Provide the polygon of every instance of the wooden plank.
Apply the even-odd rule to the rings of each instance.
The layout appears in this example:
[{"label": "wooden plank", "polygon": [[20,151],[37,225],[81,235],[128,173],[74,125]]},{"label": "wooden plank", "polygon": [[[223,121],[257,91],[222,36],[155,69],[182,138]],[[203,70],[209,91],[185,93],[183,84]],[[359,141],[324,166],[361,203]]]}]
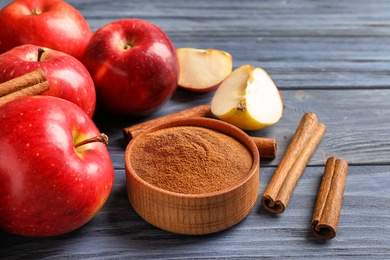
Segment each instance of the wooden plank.
[{"label": "wooden plank", "polygon": [[[116,171],[116,179],[113,191],[108,202],[92,221],[77,231],[55,238],[25,238],[13,236],[0,232],[0,255],[2,259],[15,257],[33,259],[45,257],[49,259],[60,258],[84,259],[91,258],[117,259],[121,258],[132,259],[168,258],[172,259],[215,258],[225,259],[239,258],[241,259],[267,257],[281,259],[289,258],[310,259],[333,258],[331,259],[346,258],[383,259],[390,256],[390,219],[388,202],[390,198],[387,179],[390,173],[387,166],[376,166],[356,167],[352,166],[349,170],[337,236],[333,240],[326,242],[319,241],[308,231],[323,167],[310,167],[306,169],[296,188],[285,212],[281,215],[275,216],[265,211],[260,205],[260,198],[251,213],[239,224],[227,230],[214,234],[202,236],[186,236],[174,234],[156,228],[147,223],[133,211],[127,200],[124,171]],[[261,168],[260,196],[271,178],[274,168]]]},{"label": "wooden plank", "polygon": [[389,86],[390,76],[386,69],[389,58],[387,54],[390,53],[390,37],[387,29],[390,21],[390,1],[354,1],[353,4],[347,1],[244,1],[226,3],[218,1],[183,1],[179,3],[175,1],[116,1],[109,4],[105,1],[69,1],[83,13],[94,31],[112,21],[125,18],[136,18],[150,21],[162,28],[171,38],[176,47],[217,48],[230,52],[234,58],[234,66],[237,67],[247,63],[264,68],[270,73],[280,88],[381,88]]},{"label": "wooden plank", "polygon": [[[385,89],[375,90],[363,90],[287,90],[281,91],[285,106],[283,117],[278,123],[262,130],[246,132],[254,136],[276,138],[278,146],[278,156],[273,160],[266,159],[262,160],[262,165],[274,166],[278,164],[292,137],[300,120],[304,113],[311,111],[317,114],[319,121],[327,125],[327,131],[321,143],[308,164],[313,165],[324,165],[327,158],[333,155],[344,159],[350,164],[390,164],[390,102],[390,90]],[[197,105],[210,103],[213,93],[196,94],[179,89],[174,96],[161,110],[146,118],[118,120],[118,118],[110,119],[108,115],[99,115],[94,119],[100,129],[111,137],[109,146],[115,167],[123,169],[123,154],[126,144],[121,131],[125,127],[149,119],[178,111]]]},{"label": "wooden plank", "polygon": [[390,37],[387,29],[390,21],[390,1],[354,1],[352,5],[349,1],[328,1],[324,3],[316,1],[247,1],[227,4],[219,1],[183,1],[179,3],[175,1],[117,1],[109,3],[105,1],[68,1],[83,14],[94,31],[106,24],[115,20],[127,18],[145,19],[161,27],[171,38],[176,47],[215,48],[226,50],[234,56],[234,68],[247,63],[266,69],[281,89],[314,88],[389,88],[390,76],[387,71],[390,49]]},{"label": "wooden plank", "polygon": [[[134,123],[210,102],[213,93],[197,94],[179,89],[172,99],[154,114],[144,118],[117,118],[98,110],[94,119],[101,130],[110,136],[109,148],[115,168],[115,184],[109,200],[95,218],[78,230],[62,236],[50,238],[33,238],[10,235],[0,231],[0,259],[7,259],[140,259],[161,258],[180,259],[209,258],[232,259],[266,258],[327,259],[390,259],[389,179],[390,145],[390,76],[388,69],[390,46],[389,28],[390,14],[390,2],[386,0],[367,1],[363,0],[295,1],[274,0],[256,1],[198,1],[116,0],[69,0],[68,2],[82,12],[94,31],[111,21],[131,17],[148,20],[162,28],[171,38],[176,47],[217,48],[229,51],[234,56],[234,68],[246,63],[265,68],[281,90],[286,108],[282,120],[275,125],[260,131],[247,132],[252,135],[277,138],[279,151],[275,160],[262,160],[259,198],[266,187],[304,112],[313,111],[328,128],[326,135],[298,183],[287,209],[281,216],[275,216],[262,209],[259,199],[255,207],[245,220],[226,231],[204,236],[182,236],[163,231],[150,225],[135,213],[128,202],[123,157],[127,143],[122,134],[122,129]],[[347,180],[338,234],[334,240],[323,243],[310,234],[309,227],[318,187],[326,158],[332,155],[345,159],[351,166]],[[1,8],[12,0],[0,0]]]}]

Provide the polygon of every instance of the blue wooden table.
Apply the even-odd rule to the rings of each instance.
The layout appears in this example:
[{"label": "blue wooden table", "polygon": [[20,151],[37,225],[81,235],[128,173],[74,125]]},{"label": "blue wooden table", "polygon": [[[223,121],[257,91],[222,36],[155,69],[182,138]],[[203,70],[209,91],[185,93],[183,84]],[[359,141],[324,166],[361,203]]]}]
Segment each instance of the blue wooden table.
[{"label": "blue wooden table", "polygon": [[[278,155],[274,160],[262,159],[259,199],[251,213],[241,222],[228,230],[204,236],[188,236],[169,233],[150,225],[134,212],[127,199],[123,156],[127,142],[122,133],[123,128],[139,122],[210,102],[214,93],[196,94],[180,89],[160,110],[146,118],[116,118],[99,111],[94,118],[97,126],[110,137],[109,149],[115,168],[115,182],[111,195],[102,210],[84,227],[65,235],[48,238],[34,238],[15,236],[0,231],[0,259],[188,259],[273,259],[390,259],[390,2],[385,0],[365,1],[361,0],[297,1],[274,0],[256,1],[247,0],[239,1],[215,0],[184,1],[68,0],[85,16],[93,31],[112,21],[129,17],[147,20],[157,25],[167,33],[176,47],[213,48],[224,50],[232,54],[235,68],[247,63],[267,71],[281,91],[285,106],[283,117],[277,124],[262,130],[250,132],[250,135],[275,138],[278,143]],[[321,122],[327,126],[326,134],[297,185],[286,211],[276,216],[265,211],[260,204],[260,199],[289,143],[303,114],[309,111],[315,112]],[[337,236],[332,241],[320,241],[310,233],[309,227],[315,201],[326,159],[332,155],[345,159],[350,164]],[[0,8],[4,7],[10,0],[0,0]]]}]

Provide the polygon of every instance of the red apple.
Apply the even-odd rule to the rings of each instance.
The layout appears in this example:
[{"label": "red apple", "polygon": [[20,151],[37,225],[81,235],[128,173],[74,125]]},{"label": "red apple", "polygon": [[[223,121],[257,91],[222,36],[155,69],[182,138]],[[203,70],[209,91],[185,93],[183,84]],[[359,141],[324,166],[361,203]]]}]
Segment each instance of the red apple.
[{"label": "red apple", "polygon": [[87,22],[80,12],[69,4],[61,0],[17,0],[4,7],[0,12],[0,53],[5,52],[14,47],[25,44],[32,44],[39,45],[61,51],[77,58],[80,58],[86,47],[92,34],[91,30]]},{"label": "red apple", "polygon": [[169,100],[177,88],[179,72],[178,60],[174,46],[166,34],[157,26],[146,21],[135,19],[123,19],[108,24],[97,30],[94,34],[82,60],[93,78],[96,88],[98,104],[112,112],[123,115],[143,116],[152,113]]},{"label": "red apple", "polygon": [[100,142],[90,142],[77,146],[76,144],[99,135],[99,131],[91,119],[79,107],[68,101],[54,97],[44,96],[34,96],[21,98],[10,102],[0,107],[0,228],[14,234],[30,236],[53,236],[67,233],[84,225],[100,210],[111,192],[114,178],[113,166],[106,145]]},{"label": "red apple", "polygon": [[[90,74],[83,64],[75,58],[67,54],[47,48],[43,48],[35,45],[21,45],[10,50],[0,55],[0,83],[4,82],[32,71],[40,68],[45,72],[48,82],[50,85],[50,89],[42,94],[45,95],[54,96],[65,99],[74,103],[81,107],[91,118],[94,113],[96,105],[96,94],[94,84]],[[40,53],[41,48],[44,52]]]}]

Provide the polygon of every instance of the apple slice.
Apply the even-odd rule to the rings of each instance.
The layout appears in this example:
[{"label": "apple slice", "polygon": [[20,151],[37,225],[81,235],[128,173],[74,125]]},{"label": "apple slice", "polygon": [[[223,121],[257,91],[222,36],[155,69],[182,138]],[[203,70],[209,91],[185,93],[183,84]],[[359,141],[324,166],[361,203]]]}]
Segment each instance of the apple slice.
[{"label": "apple slice", "polygon": [[282,98],[278,89],[266,71],[260,68],[256,68],[249,65],[243,65],[232,72],[220,85],[213,97],[211,104],[211,112],[219,119],[232,124],[243,130],[257,130],[274,124],[279,121],[282,116],[283,110],[283,103]]},{"label": "apple slice", "polygon": [[232,71],[232,56],[228,53],[224,51],[215,49],[209,49],[205,50],[192,48],[178,48],[176,51],[178,58],[180,72],[178,85],[185,89],[196,92],[207,92],[216,89],[219,85]]}]

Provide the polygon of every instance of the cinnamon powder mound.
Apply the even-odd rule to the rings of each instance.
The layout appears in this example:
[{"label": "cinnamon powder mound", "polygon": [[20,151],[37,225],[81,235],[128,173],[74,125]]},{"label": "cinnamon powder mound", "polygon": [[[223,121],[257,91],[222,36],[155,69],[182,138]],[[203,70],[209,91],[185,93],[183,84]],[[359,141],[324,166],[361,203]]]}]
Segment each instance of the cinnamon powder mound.
[{"label": "cinnamon powder mound", "polygon": [[236,184],[246,177],[252,167],[253,159],[248,149],[238,141],[229,136],[213,130],[195,126],[177,126],[156,131],[148,134],[138,141],[133,148],[130,160],[133,168],[137,174],[147,182],[153,185],[166,190],[179,193],[192,194],[198,194],[214,192],[224,189]]}]

